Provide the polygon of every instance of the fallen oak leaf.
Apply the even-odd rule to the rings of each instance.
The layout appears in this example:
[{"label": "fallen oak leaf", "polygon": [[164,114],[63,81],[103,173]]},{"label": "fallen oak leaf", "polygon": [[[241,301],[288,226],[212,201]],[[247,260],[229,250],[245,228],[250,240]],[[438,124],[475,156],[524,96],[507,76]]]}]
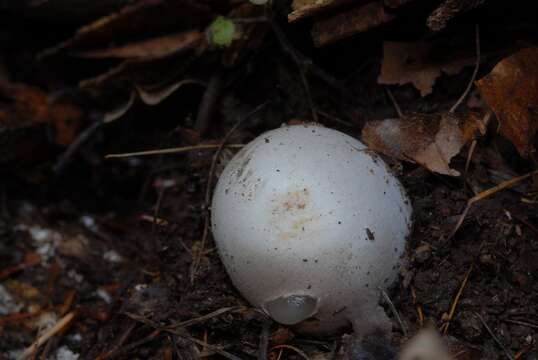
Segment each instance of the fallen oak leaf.
[{"label": "fallen oak leaf", "polygon": [[522,50],[500,61],[489,74],[475,82],[484,100],[493,111],[500,123],[500,131],[502,135],[513,143],[521,156],[527,157],[536,150],[534,146],[535,137],[538,131],[538,47],[530,47]]},{"label": "fallen oak leaf", "polygon": [[419,114],[407,116],[401,119],[387,119],[380,121],[374,121],[367,123],[362,132],[362,139],[370,149],[401,160],[416,162],[431,171],[450,176],[460,176],[459,172],[449,167],[450,161],[474,135],[479,126],[474,116],[468,116],[463,120],[451,113],[429,115]]}]

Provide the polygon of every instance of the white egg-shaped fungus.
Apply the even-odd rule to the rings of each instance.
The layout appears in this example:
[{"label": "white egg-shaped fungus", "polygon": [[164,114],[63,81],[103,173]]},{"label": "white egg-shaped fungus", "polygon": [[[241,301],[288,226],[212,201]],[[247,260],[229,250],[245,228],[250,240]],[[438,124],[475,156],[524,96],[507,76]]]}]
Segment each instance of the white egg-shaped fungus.
[{"label": "white egg-shaped fungus", "polygon": [[402,186],[381,158],[371,152],[358,140],[341,132],[315,124],[282,127],[260,135],[238,152],[226,166],[217,183],[212,202],[212,231],[222,260],[235,286],[251,304],[262,309],[277,322],[289,325],[297,324],[307,319],[318,332],[331,332],[351,322],[355,313],[365,314],[376,308],[380,290],[389,287],[397,279],[411,225],[411,206]]}]

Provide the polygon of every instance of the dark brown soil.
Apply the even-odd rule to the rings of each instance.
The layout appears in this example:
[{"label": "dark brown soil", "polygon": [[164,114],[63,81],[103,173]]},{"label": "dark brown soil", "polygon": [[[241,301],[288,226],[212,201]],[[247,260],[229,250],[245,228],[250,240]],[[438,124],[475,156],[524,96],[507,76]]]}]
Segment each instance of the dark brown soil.
[{"label": "dark brown soil", "polygon": [[[214,150],[197,150],[188,153],[104,160],[105,154],[187,145],[193,142],[188,136],[202,93],[193,89],[177,92],[154,108],[137,103],[125,117],[98,130],[58,174],[50,171],[64,149],[49,142],[36,150],[37,164],[20,164],[17,159],[0,163],[0,359],[10,359],[35,341],[40,327],[73,312],[74,321],[36,352],[38,359],[60,359],[59,351],[69,349],[81,359],[194,359],[201,357],[243,359],[329,359],[342,358],[342,334],[326,337],[304,336],[268,320],[258,311],[251,308],[231,284],[215,250],[211,234],[202,245],[206,210],[203,203]],[[448,238],[469,198],[508,179],[534,169],[531,161],[520,159],[512,145],[492,132],[479,140],[466,180],[434,174],[417,165],[386,159],[411,196],[414,208],[414,231],[409,240],[409,262],[400,282],[389,294],[411,335],[427,321],[443,327],[456,297],[457,302],[447,330],[456,359],[505,359],[507,351],[518,359],[537,359],[538,321],[538,202],[530,196],[532,181],[525,181],[513,188],[504,190],[474,204],[454,237]],[[297,67],[272,39],[249,63],[226,74],[229,80],[218,111],[203,140],[217,143],[248,112],[268,99],[272,101],[234,133],[229,143],[244,143],[263,132],[292,119],[310,119],[310,107],[304,96]],[[321,66],[338,76],[356,67],[352,61],[363,64],[360,72],[346,78],[351,99],[335,100],[331,89],[313,75],[308,79],[315,104],[333,117],[320,116],[320,122],[358,137],[364,121],[396,116],[376,79],[380,33],[376,33],[320,50],[305,48]],[[404,110],[428,112],[449,108],[465,87],[472,70],[467,68],[458,75],[439,79],[435,93],[425,100],[409,85],[394,90]],[[393,341],[396,348],[407,339],[387,306],[387,312],[393,320]],[[468,147],[451,163],[462,172]],[[299,44],[306,32],[298,27],[291,39]],[[225,149],[222,156],[229,158],[236,150]],[[37,263],[27,260],[37,253],[41,256]],[[487,63],[481,73],[486,73],[493,64]],[[16,76],[21,82],[32,76]],[[360,42],[364,52],[356,51]]]}]

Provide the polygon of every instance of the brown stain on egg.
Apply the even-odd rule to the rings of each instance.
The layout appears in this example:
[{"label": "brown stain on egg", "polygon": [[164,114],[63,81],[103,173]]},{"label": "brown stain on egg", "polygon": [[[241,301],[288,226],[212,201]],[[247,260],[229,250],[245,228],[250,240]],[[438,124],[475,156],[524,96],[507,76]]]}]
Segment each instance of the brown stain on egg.
[{"label": "brown stain on egg", "polygon": [[278,230],[280,239],[285,240],[292,240],[299,237],[310,230],[313,223],[320,216],[313,213],[312,211],[310,190],[304,186],[303,188],[288,191],[282,194],[278,194],[272,201],[271,218],[272,223]]},{"label": "brown stain on egg", "polygon": [[281,206],[284,211],[289,212],[304,210],[309,199],[309,191],[306,187],[301,190],[287,192],[282,200]]}]

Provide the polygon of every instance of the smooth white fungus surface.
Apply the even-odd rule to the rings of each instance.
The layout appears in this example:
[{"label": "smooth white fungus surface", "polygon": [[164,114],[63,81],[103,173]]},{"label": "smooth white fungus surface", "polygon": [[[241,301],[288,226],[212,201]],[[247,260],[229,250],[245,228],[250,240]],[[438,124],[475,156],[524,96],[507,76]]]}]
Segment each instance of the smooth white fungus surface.
[{"label": "smooth white fungus surface", "polygon": [[[329,332],[358,319],[352,319],[354,313],[365,313],[376,304],[380,289],[389,287],[397,278],[411,224],[411,206],[398,180],[391,174],[383,160],[371,152],[359,141],[341,132],[317,125],[295,125],[282,127],[262,134],[239,151],[228,164],[221,175],[215,190],[212,205],[212,230],[222,260],[234,284],[249,302],[267,312],[275,321],[290,325],[297,324],[307,319],[319,332]],[[367,304],[363,311],[356,309]]]}]

